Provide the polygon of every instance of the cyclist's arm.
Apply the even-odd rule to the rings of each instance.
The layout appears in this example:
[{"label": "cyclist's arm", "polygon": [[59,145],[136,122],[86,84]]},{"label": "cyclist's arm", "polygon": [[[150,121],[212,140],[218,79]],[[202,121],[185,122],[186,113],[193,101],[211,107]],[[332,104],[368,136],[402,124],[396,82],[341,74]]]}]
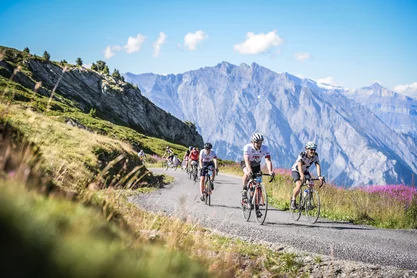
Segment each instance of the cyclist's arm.
[{"label": "cyclist's arm", "polygon": [[323,177],[321,175],[321,168],[320,164],[316,164],[317,174],[320,180],[321,179],[322,181]]},{"label": "cyclist's arm", "polygon": [[216,170],[218,169],[217,158],[213,158],[214,165]]},{"label": "cyclist's arm", "polygon": [[301,159],[300,162],[299,160],[297,164],[299,175],[300,173],[300,178],[301,182],[304,182],[304,173],[302,169],[302,164]]},{"label": "cyclist's arm", "polygon": [[273,169],[272,166],[272,162],[270,158],[270,156],[266,156],[268,157],[265,157],[265,160],[269,174],[272,175],[273,171],[271,170]]},{"label": "cyclist's arm", "polygon": [[249,156],[248,155],[244,155],[244,159],[246,167],[248,171],[248,172],[252,173],[252,171],[251,164],[249,160]]},{"label": "cyclist's arm", "polygon": [[202,165],[203,165],[202,161],[202,157],[200,154],[199,161],[199,168],[202,169]]}]

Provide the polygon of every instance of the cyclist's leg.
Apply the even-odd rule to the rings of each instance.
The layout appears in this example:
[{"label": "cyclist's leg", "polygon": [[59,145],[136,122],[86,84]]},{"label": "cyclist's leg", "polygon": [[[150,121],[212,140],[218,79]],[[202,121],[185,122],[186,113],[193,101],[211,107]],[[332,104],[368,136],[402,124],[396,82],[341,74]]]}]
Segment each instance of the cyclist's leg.
[{"label": "cyclist's leg", "polygon": [[203,194],[204,190],[205,174],[204,169],[204,165],[200,172],[200,195],[201,195],[200,199],[203,200],[204,200],[204,196]]},{"label": "cyclist's leg", "polygon": [[302,182],[300,179],[300,174],[296,171],[292,171],[292,176],[295,183],[295,187],[293,189],[292,195],[290,199],[290,205],[291,209],[295,209],[296,207],[296,198],[299,193],[301,188]]},{"label": "cyclist's leg", "polygon": [[249,178],[249,171],[247,169],[244,161],[241,161],[241,168],[243,172],[242,181],[242,200],[246,200],[247,198],[247,182]]}]

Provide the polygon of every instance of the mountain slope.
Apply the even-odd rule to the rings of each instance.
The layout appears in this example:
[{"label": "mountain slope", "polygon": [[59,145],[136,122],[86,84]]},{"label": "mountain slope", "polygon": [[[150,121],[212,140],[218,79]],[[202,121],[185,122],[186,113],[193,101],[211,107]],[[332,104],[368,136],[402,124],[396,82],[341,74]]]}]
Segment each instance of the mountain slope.
[{"label": "mountain slope", "polygon": [[416,147],[410,143],[410,139],[392,130],[369,110],[363,106],[346,98],[341,88],[325,88],[308,79],[301,79],[287,73],[278,74],[256,64],[236,66],[223,61],[215,67],[207,67],[181,74],[164,76],[152,74],[134,75],[125,73],[126,80],[138,85],[144,95],[157,105],[181,119],[195,122],[198,130],[206,140],[212,142],[221,159],[241,160],[243,145],[248,142],[250,134],[255,131],[263,133],[268,139],[264,142],[271,148],[275,167],[290,167],[306,141],[313,140],[319,144],[319,152],[325,174],[335,183],[348,186],[363,184],[378,184],[410,182],[412,174],[417,172]]}]

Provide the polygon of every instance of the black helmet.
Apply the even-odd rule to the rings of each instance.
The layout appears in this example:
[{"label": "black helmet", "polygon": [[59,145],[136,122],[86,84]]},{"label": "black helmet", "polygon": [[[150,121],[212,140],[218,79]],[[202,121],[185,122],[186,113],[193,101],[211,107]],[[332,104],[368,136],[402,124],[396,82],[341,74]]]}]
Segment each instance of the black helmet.
[{"label": "black helmet", "polygon": [[204,146],[205,149],[212,149],[212,144],[210,143],[205,143]]}]

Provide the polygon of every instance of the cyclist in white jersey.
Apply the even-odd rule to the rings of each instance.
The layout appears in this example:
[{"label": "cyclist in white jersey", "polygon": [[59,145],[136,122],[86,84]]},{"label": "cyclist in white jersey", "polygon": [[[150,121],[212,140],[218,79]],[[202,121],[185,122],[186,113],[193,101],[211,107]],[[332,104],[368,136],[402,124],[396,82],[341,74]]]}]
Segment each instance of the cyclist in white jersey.
[{"label": "cyclist in white jersey", "polygon": [[275,174],[272,169],[272,165],[271,156],[268,148],[266,145],[262,145],[264,139],[263,135],[257,133],[251,134],[251,143],[244,146],[243,151],[243,159],[241,162],[241,167],[244,173],[242,177],[243,190],[242,193],[242,203],[246,202],[247,194],[247,181],[252,175],[257,173],[261,171],[261,160],[264,156],[266,164],[269,174],[273,176]]},{"label": "cyclist in white jersey", "polygon": [[[200,192],[201,196],[200,198],[203,202],[204,200],[204,195],[203,195],[205,179],[206,171],[205,173],[205,168],[211,165],[215,168],[215,171],[213,171],[212,180],[213,181],[218,170],[217,161],[217,157],[216,153],[212,150],[212,144],[210,143],[206,143],[204,144],[204,148],[200,153],[199,159],[200,175]],[[214,190],[214,188],[211,189]]]},{"label": "cyclist in white jersey", "polygon": [[290,202],[291,209],[296,209],[296,198],[300,191],[301,186],[304,182],[307,177],[312,177],[309,171],[309,167],[315,163],[317,174],[322,182],[322,180],[320,162],[318,154],[316,154],[317,144],[311,141],[306,143],[305,148],[306,151],[301,152],[298,156],[296,161],[292,167],[292,176],[294,181],[296,185],[293,190],[293,193]]}]

